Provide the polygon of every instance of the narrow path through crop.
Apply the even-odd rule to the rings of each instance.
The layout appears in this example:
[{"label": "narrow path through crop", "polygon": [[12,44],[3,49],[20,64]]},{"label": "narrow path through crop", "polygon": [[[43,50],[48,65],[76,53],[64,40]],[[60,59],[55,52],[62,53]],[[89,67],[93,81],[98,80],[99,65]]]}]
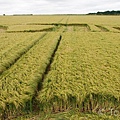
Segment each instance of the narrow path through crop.
[{"label": "narrow path through crop", "polygon": [[12,67],[20,58],[24,55],[35,45],[46,35],[46,33],[44,34],[34,41],[34,42],[27,46],[27,48],[21,51],[18,52],[20,52],[19,55],[14,56],[12,61],[9,61],[7,64],[7,66],[3,66],[6,68],[2,69],[2,65],[1,63],[0,75],[4,73],[4,72]]},{"label": "narrow path through crop", "polygon": [[108,29],[104,27],[99,25],[94,25],[97,27],[103,32],[109,32],[109,30]]},{"label": "narrow path through crop", "polygon": [[40,80],[37,87],[37,90],[35,94],[32,99],[33,111],[35,111],[39,110],[39,106],[37,101],[36,100],[37,95],[38,97],[38,92],[41,91],[41,90],[43,86],[43,82],[46,76],[50,70],[51,69],[51,65],[53,62],[55,55],[55,54],[57,51],[59,46],[62,39],[62,35],[60,35],[60,36],[57,43],[55,48],[51,56],[49,63],[46,68],[44,74],[42,76],[41,82]]},{"label": "narrow path through crop", "polygon": [[[60,35],[58,42],[51,56],[50,61],[46,68],[46,69],[42,77],[42,82],[43,82],[46,75],[47,75],[51,68],[51,65],[54,59],[55,55],[55,54],[57,51],[59,46],[62,39],[62,35]],[[38,90],[39,92],[42,88],[42,86],[40,82],[38,86]]]}]

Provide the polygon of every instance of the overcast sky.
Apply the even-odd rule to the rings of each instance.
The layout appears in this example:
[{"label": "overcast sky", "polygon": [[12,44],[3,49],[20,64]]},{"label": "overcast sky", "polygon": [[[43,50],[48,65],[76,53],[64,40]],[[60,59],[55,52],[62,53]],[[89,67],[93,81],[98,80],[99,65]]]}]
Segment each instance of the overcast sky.
[{"label": "overcast sky", "polygon": [[0,0],[0,14],[33,14],[79,14],[93,12],[101,11],[112,10],[120,10],[120,0]]}]

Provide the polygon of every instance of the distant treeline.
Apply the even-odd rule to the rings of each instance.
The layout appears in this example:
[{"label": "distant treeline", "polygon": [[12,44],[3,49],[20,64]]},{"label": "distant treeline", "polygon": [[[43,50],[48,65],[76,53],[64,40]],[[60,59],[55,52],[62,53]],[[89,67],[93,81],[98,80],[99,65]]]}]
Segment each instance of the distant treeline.
[{"label": "distant treeline", "polygon": [[120,15],[120,10],[116,11],[112,10],[113,11],[107,11],[94,13],[88,13],[88,15]]}]

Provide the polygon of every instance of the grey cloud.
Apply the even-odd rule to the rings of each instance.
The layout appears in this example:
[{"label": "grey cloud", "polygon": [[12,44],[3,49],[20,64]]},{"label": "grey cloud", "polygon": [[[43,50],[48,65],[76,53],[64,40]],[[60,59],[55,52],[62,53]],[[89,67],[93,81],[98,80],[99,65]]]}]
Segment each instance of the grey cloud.
[{"label": "grey cloud", "polygon": [[46,0],[44,1],[55,3],[65,2],[69,2],[69,0]]},{"label": "grey cloud", "polygon": [[119,0],[100,0],[102,1],[94,0],[82,0],[84,1],[78,0],[71,1],[69,0],[33,0],[35,1],[31,0],[0,0],[0,14],[13,14],[26,13],[41,14],[45,14],[64,13],[77,13],[75,14],[81,13],[85,13],[101,11],[108,10],[119,10],[120,2]]}]

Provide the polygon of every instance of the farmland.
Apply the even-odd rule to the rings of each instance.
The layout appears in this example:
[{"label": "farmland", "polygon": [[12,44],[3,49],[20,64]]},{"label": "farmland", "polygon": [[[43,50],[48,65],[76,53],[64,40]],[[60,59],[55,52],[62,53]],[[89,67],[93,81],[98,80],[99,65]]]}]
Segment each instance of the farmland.
[{"label": "farmland", "polygon": [[54,119],[56,118],[68,120],[83,119],[97,120],[101,119],[120,120],[120,16],[88,16],[52,15],[47,15],[45,16],[0,16],[0,117],[2,120],[9,119],[37,119]]}]

